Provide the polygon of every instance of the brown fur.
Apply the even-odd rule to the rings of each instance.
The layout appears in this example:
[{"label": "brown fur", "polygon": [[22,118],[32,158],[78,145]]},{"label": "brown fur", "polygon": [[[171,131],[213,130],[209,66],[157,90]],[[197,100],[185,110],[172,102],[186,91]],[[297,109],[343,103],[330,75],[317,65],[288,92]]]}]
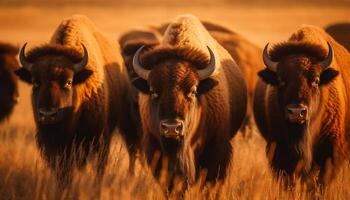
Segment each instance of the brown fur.
[{"label": "brown fur", "polygon": [[13,72],[18,68],[19,65],[16,58],[18,52],[18,48],[10,44],[4,43],[0,43],[0,122],[7,118],[11,113],[18,99],[18,91],[17,78]]},{"label": "brown fur", "polygon": [[[45,159],[61,181],[70,181],[73,163],[79,167],[85,166],[90,154],[98,156],[98,176],[102,178],[107,159],[113,130],[118,127],[132,155],[138,143],[137,125],[132,115],[129,91],[130,87],[127,76],[127,72],[124,68],[118,44],[101,34],[88,18],[77,15],[64,20],[57,29],[49,44],[31,50],[28,55],[29,61],[34,63],[31,73],[34,83],[39,84],[37,88],[33,86],[33,109],[38,131],[37,136],[37,141]],[[73,71],[72,64],[82,59],[82,43],[86,46],[89,56],[89,61],[83,72],[92,72],[83,82],[75,83],[69,91],[62,89],[62,81],[81,74]],[[37,110],[42,107],[59,107],[63,114],[63,119],[53,124],[46,125],[40,123],[40,117]]]},{"label": "brown fur", "polygon": [[[345,158],[348,150],[350,109],[348,105],[350,90],[350,54],[321,29],[313,26],[303,26],[286,42],[280,44],[272,50],[272,56],[279,62],[276,74],[284,84],[277,86],[268,85],[261,78],[257,84],[254,102],[254,112],[257,125],[262,135],[268,143],[266,150],[271,165],[276,173],[280,172],[290,178],[301,176],[307,180],[314,170],[320,170],[320,182],[326,183],[337,174],[337,169]],[[304,126],[299,126],[288,123],[285,119],[283,110],[286,105],[293,102],[303,103],[309,107],[309,121]],[[325,57],[328,48],[326,41],[330,43],[334,50],[334,59],[329,69],[325,70],[317,63]],[[315,87],[311,85],[316,77],[321,77],[320,86]],[[334,77],[327,82],[322,83],[326,80],[325,76]],[[337,76],[328,76],[336,72],[340,74]]]},{"label": "brown fur", "polygon": [[281,60],[281,59],[290,55],[297,54],[307,55],[312,56],[319,60],[323,60],[327,55],[327,51],[317,44],[307,43],[301,44],[303,43],[292,41],[287,41],[289,42],[285,42],[278,44],[274,45],[272,49],[269,51],[270,59],[276,61]]},{"label": "brown fur", "polygon": [[81,53],[77,50],[73,48],[57,44],[52,45],[48,44],[48,45],[39,46],[32,49],[28,52],[26,53],[27,58],[29,62],[33,62],[41,57],[50,56],[62,56],[66,57],[73,62],[79,62],[82,58],[82,57]]},{"label": "brown fur", "polygon": [[338,43],[342,45],[350,52],[350,36],[349,38],[350,32],[350,24],[349,22],[345,22],[343,23],[338,23],[332,24],[326,27],[325,30],[328,34],[332,36]]},{"label": "brown fur", "polygon": [[244,124],[242,124],[242,130],[245,134],[245,128],[249,127],[253,123],[253,111],[252,109],[254,92],[256,83],[258,79],[257,75],[256,75],[259,70],[263,69],[263,63],[261,57],[262,49],[241,35],[227,28],[220,25],[214,24],[210,22],[203,22],[204,25],[215,40],[227,50],[237,64],[241,70],[243,74],[247,85],[248,93],[248,105],[246,118]]},{"label": "brown fur", "polygon": [[[239,34],[223,26],[209,22],[202,21],[203,24],[213,38],[228,51],[241,70],[243,74],[248,87],[248,103],[247,116],[245,122],[242,126],[243,130],[249,125],[251,120],[253,120],[252,101],[257,80],[258,80],[257,74],[259,70],[263,69],[263,65],[261,57],[262,49],[255,45]],[[159,35],[163,35],[170,23],[166,23],[159,26],[152,26],[144,30],[137,33],[137,34],[133,31],[127,33],[120,39],[120,43],[123,48],[123,55],[126,65],[130,65],[131,60],[130,59],[137,49],[143,45],[151,46],[160,42]],[[134,74],[131,68],[131,77],[132,79]],[[199,63],[194,66],[203,66]],[[147,68],[147,64],[143,65]],[[153,34],[153,37],[149,36]]]},{"label": "brown fur", "polygon": [[205,55],[200,51],[196,49],[186,48],[179,48],[168,46],[170,47],[162,47],[156,46],[153,48],[151,48],[146,51],[143,52],[142,57],[140,57],[140,60],[142,60],[142,64],[146,69],[148,65],[149,66],[153,66],[159,64],[161,61],[166,60],[184,60],[190,63],[194,66],[198,66],[199,69],[204,67],[208,65],[209,61],[206,55]]},{"label": "brown fur", "polygon": [[[161,159],[168,158],[168,175],[170,183],[174,176],[179,176],[192,183],[198,178],[199,170],[206,169],[208,173],[206,179],[210,181],[221,180],[225,178],[232,151],[230,141],[241,125],[245,114],[246,102],[246,88],[243,77],[238,67],[227,52],[211,37],[197,19],[192,16],[181,16],[172,25],[171,30],[162,36],[168,40],[158,40],[163,44],[144,50],[140,57],[140,61],[145,68],[151,69],[150,77],[148,82],[155,92],[159,93],[159,98],[153,103],[149,93],[139,93],[138,102],[143,130],[143,145],[149,165],[156,152],[161,153]],[[207,80],[219,83],[210,90],[196,97],[187,97],[194,85],[200,88],[200,84],[209,84],[199,80],[196,70],[207,65],[208,61],[207,49],[199,49],[195,45],[206,42],[210,42],[210,48],[216,50],[220,70]],[[186,134],[183,140],[171,139],[165,139],[159,135],[158,124],[160,118],[172,118],[176,116],[185,119]],[[198,40],[197,34],[204,34],[207,41]],[[156,177],[160,174],[161,163],[155,172]],[[181,45],[185,37],[188,45]],[[194,39],[196,42],[187,42]],[[164,45],[165,41],[170,43]]]}]

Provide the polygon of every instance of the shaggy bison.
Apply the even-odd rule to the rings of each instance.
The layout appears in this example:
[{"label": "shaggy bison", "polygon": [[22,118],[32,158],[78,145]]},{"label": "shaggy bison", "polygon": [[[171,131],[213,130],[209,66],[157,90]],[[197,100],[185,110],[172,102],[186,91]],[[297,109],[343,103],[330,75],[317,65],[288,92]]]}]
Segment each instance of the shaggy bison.
[{"label": "shaggy bison", "polygon": [[[263,63],[261,59],[262,49],[255,45],[239,34],[223,26],[208,22],[202,21],[202,23],[206,29],[210,34],[220,45],[226,49],[235,61],[241,70],[248,86],[248,103],[246,120],[242,127],[243,132],[245,132],[244,130],[250,123],[253,120],[252,101],[257,80],[258,80],[257,74],[259,70],[263,69]],[[161,39],[170,23],[166,23],[160,26],[154,26],[143,28],[145,29],[131,31],[124,34],[119,41],[123,51],[123,57],[130,73],[132,77],[135,76],[131,66],[132,61],[132,57],[138,48],[144,45],[147,46],[151,46],[160,43]]]},{"label": "shaggy bison", "polygon": [[295,177],[301,177],[304,181],[314,172],[320,172],[320,183],[326,183],[336,174],[337,168],[345,157],[349,140],[350,108],[348,104],[350,92],[350,56],[348,51],[336,42],[324,31],[314,26],[303,26],[291,36],[289,40],[274,46],[269,52],[267,44],[264,50],[263,57],[266,68],[259,72],[260,79],[257,84],[254,102],[254,109],[255,119],[259,129],[267,142],[267,153],[271,166],[275,172],[286,175],[287,179],[293,181]]},{"label": "shaggy bison", "polygon": [[336,41],[342,45],[350,52],[350,23],[339,23],[335,24],[332,24],[326,27],[325,30],[328,34],[332,36]]},{"label": "shaggy bison", "polygon": [[34,116],[38,131],[36,138],[44,157],[52,168],[57,167],[56,171],[59,178],[70,179],[71,175],[72,164],[81,167],[85,165],[89,155],[98,155],[98,175],[102,175],[108,158],[108,153],[113,129],[117,126],[125,137],[128,146],[135,141],[137,131],[130,112],[129,91],[130,86],[120,53],[119,45],[103,36],[87,17],[77,15],[63,21],[59,26],[48,44],[33,49],[26,54],[24,45],[20,52],[20,60],[23,67],[15,72],[21,79],[33,85],[32,96],[32,103]]},{"label": "shaggy bison", "polygon": [[10,44],[0,43],[0,122],[10,115],[15,105],[18,101],[19,97],[18,96],[18,91],[17,78],[13,72],[19,67],[16,57],[18,52],[18,48],[11,45]]},{"label": "shaggy bison", "polygon": [[257,75],[258,71],[263,69],[263,63],[261,57],[262,49],[251,42],[239,34],[233,31],[222,26],[207,22],[203,22],[204,25],[214,39],[222,46],[226,49],[235,61],[241,70],[245,79],[247,84],[248,94],[248,102],[247,113],[245,122],[242,127],[243,133],[244,133],[245,128],[253,123],[254,116],[253,115],[252,104],[256,83],[258,79]]},{"label": "shaggy bison", "polygon": [[167,170],[168,181],[167,185],[170,186],[174,177],[180,177],[193,184],[199,174],[199,170],[207,170],[206,181],[212,181],[225,178],[226,172],[232,153],[232,147],[230,141],[240,127],[245,116],[246,111],[247,97],[246,85],[242,74],[239,68],[227,51],[214,40],[202,24],[195,16],[185,15],[177,18],[174,22],[170,23],[159,44],[148,47],[143,46],[139,48],[133,57],[132,66],[137,75],[133,80],[134,85],[140,92],[138,102],[143,132],[142,142],[148,163],[151,165],[155,154],[167,159],[166,166],[159,162],[154,175],[158,176],[162,167]]}]

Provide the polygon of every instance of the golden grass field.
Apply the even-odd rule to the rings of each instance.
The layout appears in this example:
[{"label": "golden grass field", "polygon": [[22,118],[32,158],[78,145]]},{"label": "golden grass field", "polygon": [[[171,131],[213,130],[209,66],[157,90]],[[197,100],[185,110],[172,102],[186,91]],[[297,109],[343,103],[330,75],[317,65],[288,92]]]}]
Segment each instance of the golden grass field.
[{"label": "golden grass field", "polygon": [[[77,13],[86,15],[92,19],[100,29],[108,35],[117,39],[119,35],[133,27],[139,27],[143,25],[154,25],[174,19],[178,14],[191,13],[204,20],[213,21],[225,25],[242,34],[255,43],[262,47],[266,42],[276,42],[285,40],[300,24],[311,24],[323,27],[331,23],[350,20],[350,7],[304,6],[272,7],[250,6],[246,5],[236,6],[221,4],[220,5],[156,6],[152,5],[136,6],[83,6],[27,6],[0,6],[0,40],[20,45],[29,41],[29,48],[49,40],[51,34],[63,18]],[[84,170],[76,172],[72,187],[69,191],[59,192],[54,177],[46,167],[36,147],[35,138],[35,127],[33,122],[30,98],[30,86],[20,83],[20,102],[13,114],[6,122],[0,125],[0,199],[131,199],[164,199],[160,188],[149,172],[139,167],[134,178],[129,176],[127,172],[128,164],[128,156],[120,138],[115,137],[113,141],[113,147],[110,152],[110,158],[100,193],[94,184],[92,163]],[[298,184],[294,190],[286,190],[273,178],[269,169],[265,155],[265,143],[254,127],[249,138],[244,138],[238,133],[232,142],[234,146],[234,153],[228,176],[220,191],[215,188],[207,187],[200,189],[197,184],[186,191],[185,199],[211,199],[217,197],[224,199],[344,199],[350,199],[350,169],[348,165],[341,169],[338,178],[322,194],[318,190],[311,192],[306,190],[304,186]]]}]

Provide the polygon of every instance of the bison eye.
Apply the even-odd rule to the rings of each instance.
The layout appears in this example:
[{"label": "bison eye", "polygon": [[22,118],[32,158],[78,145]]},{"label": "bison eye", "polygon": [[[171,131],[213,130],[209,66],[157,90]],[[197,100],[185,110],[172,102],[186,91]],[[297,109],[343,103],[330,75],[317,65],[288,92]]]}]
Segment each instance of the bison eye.
[{"label": "bison eye", "polygon": [[320,78],[317,77],[312,83],[311,85],[314,87],[318,87],[320,83]]},{"label": "bison eye", "polygon": [[197,96],[197,91],[198,90],[194,89],[189,93],[188,93],[187,97],[189,98],[193,98]]},{"label": "bison eye", "polygon": [[150,92],[152,100],[153,99],[155,99],[159,97],[159,95],[155,92],[154,91],[152,87],[150,87]]},{"label": "bison eye", "polygon": [[157,93],[153,92],[151,94],[151,98],[154,99],[158,98],[159,96]]},{"label": "bison eye", "polygon": [[72,87],[72,80],[67,80],[64,86],[64,88],[69,89]]},{"label": "bison eye", "polygon": [[278,78],[278,87],[281,88],[285,86],[286,84],[287,83],[280,78]]},{"label": "bison eye", "polygon": [[34,79],[32,79],[33,87],[34,88],[38,88],[40,85],[38,81]]}]

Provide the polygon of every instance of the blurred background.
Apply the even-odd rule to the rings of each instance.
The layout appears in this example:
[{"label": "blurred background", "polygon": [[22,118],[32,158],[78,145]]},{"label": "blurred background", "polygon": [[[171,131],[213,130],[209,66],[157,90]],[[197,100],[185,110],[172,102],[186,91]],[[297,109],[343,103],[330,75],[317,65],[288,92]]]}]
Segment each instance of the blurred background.
[{"label": "blurred background", "polygon": [[101,30],[105,32],[109,35],[116,38],[122,33],[132,28],[145,25],[154,25],[174,19],[178,14],[191,13],[196,15],[201,19],[215,22],[227,26],[235,31],[241,33],[249,39],[261,46],[268,42],[276,42],[288,38],[292,31],[302,24],[312,24],[322,27],[335,22],[342,22],[350,20],[350,0],[273,0],[269,1],[263,0],[0,0],[0,40],[14,42],[20,45],[27,40],[30,44],[48,41],[49,37],[61,20],[73,14],[84,14],[91,18]]}]

